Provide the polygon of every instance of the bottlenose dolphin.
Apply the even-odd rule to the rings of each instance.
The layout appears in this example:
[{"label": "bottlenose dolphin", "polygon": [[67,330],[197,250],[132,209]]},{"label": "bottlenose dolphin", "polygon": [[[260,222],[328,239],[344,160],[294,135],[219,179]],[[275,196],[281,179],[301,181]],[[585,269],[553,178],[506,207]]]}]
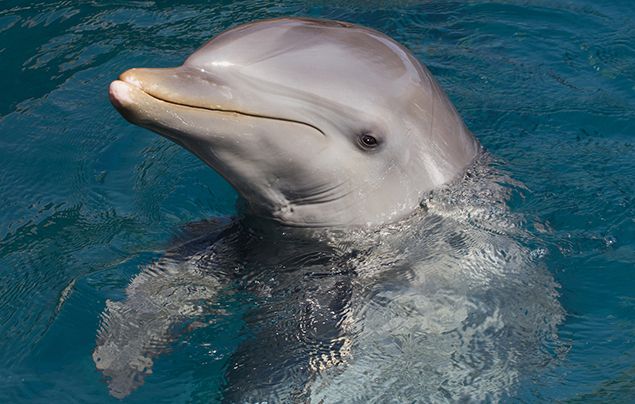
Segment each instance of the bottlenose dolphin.
[{"label": "bottlenose dolphin", "polygon": [[554,330],[562,315],[553,279],[535,260],[535,254],[518,243],[520,219],[509,213],[504,202],[515,183],[488,167],[487,157],[431,74],[402,46],[378,31],[343,22],[293,18],[284,18],[245,24],[218,35],[176,68],[127,70],[110,87],[111,102],[127,120],[161,134],[195,154],[233,185],[243,201],[240,218],[197,225],[197,230],[136,276],[126,290],[127,300],[107,303],[93,356],[97,367],[107,378],[112,395],[124,398],[152,372],[153,360],[184,332],[209,325],[224,295],[240,290],[259,302],[243,316],[250,334],[233,355],[226,374],[227,385],[217,398],[230,402],[314,401],[318,402],[496,400],[509,393],[523,370],[547,360],[535,350]]}]

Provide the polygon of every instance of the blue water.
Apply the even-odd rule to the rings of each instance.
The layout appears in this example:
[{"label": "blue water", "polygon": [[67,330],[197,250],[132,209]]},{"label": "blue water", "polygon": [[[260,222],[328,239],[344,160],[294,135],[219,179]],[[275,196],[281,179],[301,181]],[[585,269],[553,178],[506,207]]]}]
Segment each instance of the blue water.
[{"label": "blue water", "polygon": [[[91,357],[96,332],[106,299],[122,300],[128,283],[141,267],[159,258],[185,223],[235,213],[236,192],[220,177],[180,147],[124,121],[109,104],[107,84],[128,67],[176,65],[209,38],[234,25],[265,17],[300,15],[346,20],[379,29],[407,46],[433,72],[485,148],[505,162],[505,169],[528,189],[508,202],[512,210],[527,217],[527,228],[545,247],[545,265],[560,285],[559,300],[567,315],[557,332],[562,345],[556,361],[516,388],[515,398],[524,401],[631,401],[635,399],[635,13],[632,1],[541,1],[506,2],[314,2],[247,1],[243,2],[147,1],[129,2],[3,1],[0,9],[0,402],[114,402]],[[214,350],[198,334],[182,339],[155,364],[154,373],[127,402],[206,402],[217,398],[227,360],[236,347],[235,334],[242,324],[234,318],[214,325]]]}]

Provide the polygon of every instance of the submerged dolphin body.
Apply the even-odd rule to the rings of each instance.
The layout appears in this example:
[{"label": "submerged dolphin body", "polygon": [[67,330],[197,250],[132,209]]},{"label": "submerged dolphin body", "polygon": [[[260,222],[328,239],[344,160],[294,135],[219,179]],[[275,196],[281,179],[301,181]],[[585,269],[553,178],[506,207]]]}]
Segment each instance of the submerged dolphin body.
[{"label": "submerged dolphin body", "polygon": [[552,334],[562,315],[553,279],[518,242],[518,220],[505,209],[508,180],[485,166],[478,144],[429,72],[403,47],[377,31],[340,22],[299,19],[276,19],[240,26],[218,36],[188,58],[182,67],[170,69],[131,69],[110,86],[111,101],[127,120],[162,134],[191,151],[226,178],[245,200],[245,218],[206,226],[141,272],[129,285],[125,302],[107,302],[93,357],[115,397],[128,396],[152,371],[153,360],[185,331],[209,325],[222,311],[217,304],[228,294],[239,292],[258,302],[244,317],[249,335],[233,355],[226,374],[227,385],[219,398],[229,402],[286,401],[342,402],[397,399],[405,402],[427,397],[431,400],[496,400],[510,392],[526,370],[544,363],[548,355],[535,354],[538,346]]},{"label": "submerged dolphin body", "polygon": [[[555,281],[540,263],[540,250],[530,250],[517,241],[528,237],[519,228],[520,220],[505,208],[506,192],[515,184],[479,163],[466,177],[424,200],[425,208],[399,222],[375,228],[359,228],[351,230],[291,228],[260,223],[249,218],[225,222],[203,223],[156,262],[144,267],[127,288],[125,301],[109,302],[102,318],[93,359],[106,378],[112,395],[123,398],[140,386],[152,371],[154,360],[192,330],[202,342],[199,367],[205,369],[209,350],[226,349],[216,334],[218,325],[244,322],[244,332],[232,335],[243,342],[227,361],[224,391],[194,391],[195,396],[227,402],[355,402],[416,401],[424,397],[431,402],[464,401],[498,401],[512,393],[521,379],[531,377],[554,359],[549,344],[557,348],[556,327],[562,318]],[[195,382],[200,390],[207,383]]]}]

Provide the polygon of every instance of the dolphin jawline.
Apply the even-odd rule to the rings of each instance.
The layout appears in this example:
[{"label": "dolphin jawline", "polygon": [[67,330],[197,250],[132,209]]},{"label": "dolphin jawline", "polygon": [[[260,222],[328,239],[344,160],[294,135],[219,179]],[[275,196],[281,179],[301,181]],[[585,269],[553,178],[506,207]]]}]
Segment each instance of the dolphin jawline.
[{"label": "dolphin jawline", "polygon": [[161,103],[198,110],[237,115],[285,122],[307,126],[317,131],[324,137],[326,137],[325,132],[318,127],[307,122],[281,117],[265,115],[229,109],[203,107],[189,104],[176,102],[163,98],[157,96],[147,92],[136,83],[120,79],[112,82],[109,88],[109,95],[111,102],[121,113],[131,107],[122,103],[126,98],[130,98],[126,93],[132,88],[141,92],[155,101]]}]

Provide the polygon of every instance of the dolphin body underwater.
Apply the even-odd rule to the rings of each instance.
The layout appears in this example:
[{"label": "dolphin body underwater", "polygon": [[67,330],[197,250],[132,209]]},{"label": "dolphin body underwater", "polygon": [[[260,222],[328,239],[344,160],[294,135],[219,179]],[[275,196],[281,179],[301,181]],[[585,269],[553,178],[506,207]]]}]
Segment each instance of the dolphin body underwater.
[{"label": "dolphin body underwater", "polygon": [[215,399],[227,402],[272,402],[497,401],[512,394],[519,382],[552,360],[556,328],[563,317],[555,281],[540,262],[540,252],[521,244],[531,237],[522,230],[523,218],[509,211],[505,202],[520,185],[496,170],[433,77],[404,47],[377,31],[344,22],[283,17],[239,26],[217,36],[176,68],[127,70],[110,87],[111,102],[128,121],[156,132],[192,152],[231,183],[240,195],[240,217],[191,224],[187,236],[132,279],[123,301],[106,301],[93,358],[115,397],[123,398],[140,386],[151,372],[154,360],[187,332],[208,326],[219,312],[219,303],[233,294],[248,296],[252,304],[243,316],[247,335],[229,360],[223,391]]}]

